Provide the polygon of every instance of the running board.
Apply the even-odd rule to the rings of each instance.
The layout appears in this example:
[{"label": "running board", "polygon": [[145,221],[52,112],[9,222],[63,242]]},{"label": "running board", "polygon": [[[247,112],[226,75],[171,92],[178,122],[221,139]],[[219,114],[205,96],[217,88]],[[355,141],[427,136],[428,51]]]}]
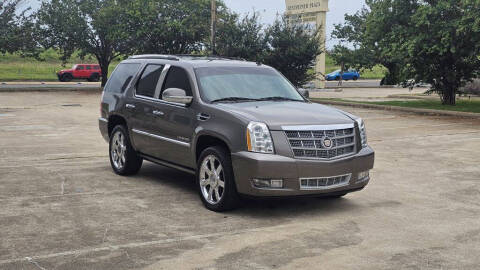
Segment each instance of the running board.
[{"label": "running board", "polygon": [[195,175],[196,173],[196,171],[190,168],[185,167],[180,165],[178,165],[162,160],[156,158],[140,153],[138,153],[139,155],[140,156],[146,160],[161,165],[175,169],[191,174]]}]

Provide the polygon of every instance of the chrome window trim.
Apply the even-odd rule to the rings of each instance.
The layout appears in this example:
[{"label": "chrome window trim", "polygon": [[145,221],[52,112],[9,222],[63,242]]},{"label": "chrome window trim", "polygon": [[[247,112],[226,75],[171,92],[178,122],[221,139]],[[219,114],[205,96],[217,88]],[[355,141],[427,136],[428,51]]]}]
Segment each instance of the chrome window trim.
[{"label": "chrome window trim", "polygon": [[162,71],[161,75],[157,84],[156,89],[154,94],[154,98],[159,99],[160,99],[160,96],[161,90],[163,86],[164,82],[166,78],[166,76],[171,66],[170,64],[165,64],[164,68]]},{"label": "chrome window trim", "polygon": [[169,102],[159,99],[156,99],[151,97],[140,95],[136,95],[136,93],[135,92],[134,97],[137,99],[141,99],[150,101],[163,104],[168,105],[179,107],[183,107],[183,108],[187,107],[187,105],[179,103]]},{"label": "chrome window trim", "polygon": [[[300,190],[326,190],[338,188],[343,187],[350,185],[350,184],[352,177],[352,173],[348,173],[350,174],[347,174],[335,176],[315,177],[299,178],[299,182]],[[318,179],[335,178],[337,177],[347,177],[347,179],[344,183],[333,185],[321,187],[305,187],[301,185],[302,180],[307,180]]]},{"label": "chrome window trim", "polygon": [[132,132],[142,135],[148,136],[153,138],[161,140],[170,142],[186,147],[190,147],[190,143],[188,143],[165,137],[153,134],[143,131],[135,129],[132,129]]},{"label": "chrome window trim", "polygon": [[282,130],[287,131],[313,131],[328,130],[347,129],[354,128],[354,123],[350,123],[352,124],[343,124],[323,125],[308,125],[288,126],[281,126]]},{"label": "chrome window trim", "polygon": [[[186,104],[170,102],[163,100],[159,98],[160,92],[169,70],[171,66],[170,64],[158,64],[154,63],[154,65],[164,65],[164,67],[161,74],[156,86],[154,94],[154,97],[151,97],[137,94],[137,84],[134,88],[134,98],[146,100],[172,106],[180,107],[184,108],[188,106]],[[139,75],[140,76],[148,65],[153,65],[151,64],[146,64],[146,65],[142,67],[141,72]],[[136,84],[138,83],[138,81],[137,80]]]}]

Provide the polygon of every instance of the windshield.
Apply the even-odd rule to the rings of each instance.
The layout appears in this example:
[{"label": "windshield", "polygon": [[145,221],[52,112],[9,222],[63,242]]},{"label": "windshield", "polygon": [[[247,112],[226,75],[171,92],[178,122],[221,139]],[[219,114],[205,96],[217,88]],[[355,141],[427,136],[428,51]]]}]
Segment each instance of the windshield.
[{"label": "windshield", "polygon": [[207,102],[224,101],[241,102],[262,100],[282,100],[305,101],[301,95],[296,90],[289,81],[273,69],[258,67],[206,67],[195,69],[202,99]]}]

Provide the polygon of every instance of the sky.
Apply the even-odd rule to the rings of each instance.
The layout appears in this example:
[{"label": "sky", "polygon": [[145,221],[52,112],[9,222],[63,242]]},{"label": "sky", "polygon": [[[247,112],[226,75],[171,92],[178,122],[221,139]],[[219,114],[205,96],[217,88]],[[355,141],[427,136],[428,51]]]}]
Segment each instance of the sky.
[{"label": "sky", "polygon": [[[254,9],[260,12],[262,17],[262,22],[268,24],[272,23],[275,19],[277,14],[283,14],[285,11],[285,0],[224,0],[227,6],[232,10],[238,13],[244,14],[249,12],[251,13]],[[330,36],[335,24],[342,23],[344,20],[345,13],[352,14],[361,9],[365,4],[365,0],[329,0],[329,8],[330,10],[327,14],[327,48],[332,48],[337,42],[336,40],[332,40]]]}]

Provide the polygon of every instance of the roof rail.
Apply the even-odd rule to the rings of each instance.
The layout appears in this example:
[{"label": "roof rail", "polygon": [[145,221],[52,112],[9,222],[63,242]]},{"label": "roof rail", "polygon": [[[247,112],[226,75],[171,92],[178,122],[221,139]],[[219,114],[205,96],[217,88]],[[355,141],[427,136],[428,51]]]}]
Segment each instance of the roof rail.
[{"label": "roof rail", "polygon": [[216,60],[214,59],[221,60],[232,60],[247,61],[246,59],[238,57],[230,57],[214,55],[202,55],[184,54],[178,54],[174,56],[180,57],[184,57],[199,58],[211,59]]},{"label": "roof rail", "polygon": [[179,61],[180,59],[180,58],[173,55],[169,55],[151,54],[146,54],[142,55],[137,55],[131,56],[127,59],[162,59],[166,60]]}]

